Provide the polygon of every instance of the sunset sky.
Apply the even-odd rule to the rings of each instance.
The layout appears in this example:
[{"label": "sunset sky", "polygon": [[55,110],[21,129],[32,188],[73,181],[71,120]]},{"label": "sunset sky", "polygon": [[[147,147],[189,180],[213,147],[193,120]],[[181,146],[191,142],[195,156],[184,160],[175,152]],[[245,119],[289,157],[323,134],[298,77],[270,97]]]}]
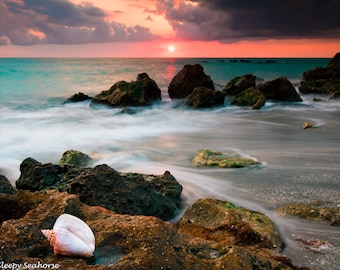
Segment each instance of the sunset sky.
[{"label": "sunset sky", "polygon": [[277,0],[190,0],[96,0],[89,1],[75,0],[0,0],[0,57],[236,57],[333,57],[340,49],[340,21],[339,17],[340,1],[334,0]]}]

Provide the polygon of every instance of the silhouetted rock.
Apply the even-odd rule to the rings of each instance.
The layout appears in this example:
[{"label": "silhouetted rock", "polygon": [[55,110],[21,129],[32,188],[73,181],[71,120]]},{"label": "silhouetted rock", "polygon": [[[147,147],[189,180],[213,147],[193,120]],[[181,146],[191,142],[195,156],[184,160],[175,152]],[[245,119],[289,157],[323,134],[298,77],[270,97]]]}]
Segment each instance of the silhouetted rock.
[{"label": "silhouetted rock", "polygon": [[290,81],[285,78],[281,77],[274,80],[265,82],[265,84],[258,89],[263,93],[267,100],[268,99],[278,101],[299,102],[303,101]]},{"label": "silhouetted rock", "polygon": [[65,101],[65,103],[69,103],[82,102],[87,100],[91,100],[93,99],[89,96],[81,92],[77,93],[72,96]]},{"label": "silhouetted rock", "polygon": [[102,92],[94,97],[91,103],[94,104],[104,104],[116,107],[125,106],[142,106],[151,105],[153,102],[161,100],[161,91],[154,80],[151,79],[146,73],[138,74],[136,81],[128,82],[124,81],[120,81],[116,83],[108,90]]},{"label": "silhouetted rock", "polygon": [[222,91],[223,91],[228,95],[237,95],[244,91],[245,90],[252,87],[255,87],[256,81],[256,76],[255,76],[251,74],[247,74],[243,76],[236,77],[232,79],[223,87]]},{"label": "silhouetted rock", "polygon": [[308,94],[310,93],[323,94],[331,95],[339,91],[340,91],[340,53],[337,53],[331,60],[327,66],[328,67],[317,67],[312,70],[305,71],[303,74],[303,79],[299,88],[300,92]]},{"label": "silhouetted rock", "polygon": [[213,90],[205,87],[195,87],[193,91],[187,98],[186,104],[193,107],[194,108],[208,108],[216,106],[224,105],[225,93],[222,92],[217,90]]},{"label": "silhouetted rock", "polygon": [[240,93],[241,94],[236,95],[235,99],[231,102],[232,105],[243,106],[249,107],[253,109],[258,109],[262,108],[265,104],[265,97],[263,93],[253,87],[251,87]]},{"label": "silhouetted rock", "polygon": [[12,194],[16,193],[16,189],[12,186],[8,179],[3,175],[0,175],[0,193],[11,194]]},{"label": "silhouetted rock", "polygon": [[193,92],[194,88],[202,86],[214,90],[214,84],[210,77],[204,73],[203,67],[197,63],[193,65],[185,65],[172,80],[168,88],[169,97],[172,99],[181,99],[186,97]]}]

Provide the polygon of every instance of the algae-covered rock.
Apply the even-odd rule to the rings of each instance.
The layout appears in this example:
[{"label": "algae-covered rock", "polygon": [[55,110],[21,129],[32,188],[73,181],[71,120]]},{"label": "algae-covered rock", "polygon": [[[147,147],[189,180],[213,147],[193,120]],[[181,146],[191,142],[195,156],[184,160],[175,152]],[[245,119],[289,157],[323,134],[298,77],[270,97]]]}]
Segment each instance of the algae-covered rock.
[{"label": "algae-covered rock", "polygon": [[294,204],[289,204],[281,207],[277,209],[278,213],[284,215],[288,215],[303,219],[315,221],[319,221],[326,222],[334,226],[340,226],[340,209],[337,207],[330,207],[323,204],[318,203],[310,204],[296,203]]},{"label": "algae-covered rock", "polygon": [[230,103],[233,105],[241,106],[245,106],[249,107],[253,109],[259,109],[263,107],[265,103],[265,98],[264,94],[260,91],[252,87],[247,89],[236,96],[235,99]]},{"label": "algae-covered rock", "polygon": [[259,246],[280,250],[282,246],[282,241],[272,221],[265,215],[259,212],[248,210],[244,208],[236,206],[230,202],[217,200],[208,198],[204,198],[197,201],[189,207],[177,225],[179,232],[187,233],[194,236],[222,243],[236,245],[261,245]]},{"label": "algae-covered rock", "polygon": [[247,158],[245,158],[234,156],[226,155],[221,152],[215,150],[201,149],[196,154],[192,161],[192,165],[198,167],[208,166],[211,167],[234,168],[239,168],[246,167],[254,165],[259,165],[260,163],[255,160]]},{"label": "algae-covered rock", "polygon": [[194,108],[208,108],[216,106],[223,105],[224,103],[225,95],[226,94],[221,91],[211,89],[201,86],[203,87],[195,87],[193,91],[187,98],[186,104]]},{"label": "algae-covered rock", "polygon": [[226,93],[228,95],[237,95],[244,91],[245,90],[252,87],[255,87],[256,83],[256,76],[255,76],[251,74],[247,74],[243,76],[236,77],[232,79],[223,87],[222,91]]},{"label": "algae-covered rock", "polygon": [[61,166],[68,165],[80,167],[85,167],[89,165],[89,163],[93,160],[89,156],[79,151],[75,150],[69,150],[65,152],[64,152],[60,160],[59,161],[59,165]]}]

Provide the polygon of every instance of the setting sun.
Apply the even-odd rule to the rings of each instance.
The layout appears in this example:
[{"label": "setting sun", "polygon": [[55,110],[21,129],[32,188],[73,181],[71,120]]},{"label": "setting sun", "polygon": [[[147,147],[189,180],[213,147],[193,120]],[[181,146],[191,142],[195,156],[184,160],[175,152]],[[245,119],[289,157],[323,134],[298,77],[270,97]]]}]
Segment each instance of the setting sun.
[{"label": "setting sun", "polygon": [[175,47],[173,45],[169,45],[168,47],[168,51],[171,53],[175,51]]}]

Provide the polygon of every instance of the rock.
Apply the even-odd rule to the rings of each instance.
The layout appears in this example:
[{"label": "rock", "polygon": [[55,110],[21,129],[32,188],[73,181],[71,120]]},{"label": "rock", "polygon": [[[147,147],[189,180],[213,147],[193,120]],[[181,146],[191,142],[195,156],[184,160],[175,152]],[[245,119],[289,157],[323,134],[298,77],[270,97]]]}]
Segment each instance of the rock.
[{"label": "rock", "polygon": [[161,91],[154,80],[151,79],[146,73],[138,74],[136,81],[129,82],[123,81],[116,82],[109,90],[102,92],[94,97],[91,103],[94,104],[104,104],[116,107],[127,106],[144,106],[151,105],[153,102],[161,100]]},{"label": "rock", "polygon": [[252,87],[255,87],[256,83],[256,76],[255,76],[251,74],[247,74],[239,77],[236,77],[232,79],[223,87],[222,91],[223,91],[228,95],[237,95],[244,91],[245,90]]},{"label": "rock", "polygon": [[334,91],[331,96],[330,99],[340,99],[340,89],[335,91]]},{"label": "rock", "polygon": [[16,189],[26,189],[32,191],[36,191],[45,189],[50,188],[56,186],[59,181],[61,181],[63,170],[59,165],[55,165],[50,163],[46,164],[42,164],[39,162],[31,158],[27,158],[20,164],[20,170],[21,174],[19,178],[16,182]]},{"label": "rock", "polygon": [[336,207],[330,207],[319,203],[309,204],[297,203],[295,204],[289,204],[281,207],[276,211],[283,215],[288,215],[296,217],[301,219],[305,219],[315,221],[321,221],[326,222],[334,226],[340,226],[340,209]]},{"label": "rock", "polygon": [[264,96],[268,99],[278,101],[300,102],[303,100],[301,98],[290,81],[285,78],[281,77],[279,78],[271,81],[267,81],[264,85],[259,88],[259,90],[263,92]]},{"label": "rock", "polygon": [[303,74],[303,79],[301,82],[299,89],[301,93],[305,93],[307,94],[311,93],[324,94],[331,95],[340,90],[340,53],[337,53],[331,60],[327,66],[328,67],[317,67],[312,70],[305,71]]},{"label": "rock", "polygon": [[303,129],[306,129],[315,127],[315,124],[310,122],[304,122],[302,126]]},{"label": "rock", "polygon": [[252,159],[238,157],[236,156],[226,155],[221,152],[214,150],[203,149],[198,151],[192,161],[192,165],[198,167],[208,166],[212,167],[233,168],[239,168],[246,167],[254,165],[259,165],[260,163]]},{"label": "rock", "polygon": [[249,107],[253,109],[258,109],[262,108],[265,104],[265,97],[263,93],[253,87],[251,87],[242,92],[235,97],[235,99],[230,103],[233,105],[241,106],[245,106]]},{"label": "rock", "polygon": [[[157,269],[177,269],[200,270],[227,269],[243,270],[264,269],[301,269],[294,266],[288,258],[279,256],[270,249],[263,247],[258,243],[234,245],[215,235],[214,239],[210,240],[193,236],[188,233],[180,233],[175,226],[168,222],[163,221],[155,217],[122,215],[114,213],[102,207],[86,205],[80,202],[79,198],[75,195],[53,191],[41,191],[33,193],[26,191],[25,200],[32,201],[34,197],[44,198],[41,202],[37,202],[33,208],[24,213],[20,218],[4,220],[0,229],[0,257],[2,262],[24,264],[32,264],[30,269],[53,268],[76,270],[76,269],[94,269],[98,270],[111,269],[119,270],[138,269],[142,270]],[[78,217],[88,224],[95,236],[96,244],[96,249],[92,258],[55,256],[47,240],[39,230],[52,227],[58,217],[64,212]],[[258,217],[267,226],[266,219],[250,212],[242,216],[255,222]],[[212,215],[207,211],[210,207],[206,207],[199,212],[204,216]],[[220,209],[217,216],[223,216]],[[46,267],[38,267],[39,263]],[[14,196],[12,195],[1,194],[5,196]],[[17,200],[23,199],[17,196]],[[267,238],[263,242],[267,244]]]},{"label": "rock", "polygon": [[177,225],[179,233],[186,233],[190,235],[208,240],[212,240],[225,245],[256,245],[280,251],[283,245],[283,243],[272,221],[265,215],[259,212],[251,211],[241,207],[237,207],[230,202],[207,198],[204,198],[197,201],[188,208]]},{"label": "rock", "polygon": [[172,80],[168,88],[169,97],[172,99],[181,99],[186,97],[193,92],[194,88],[203,86],[210,89],[215,90],[213,82],[210,77],[205,74],[202,66],[198,64],[192,65],[185,65],[175,76]]},{"label": "rock", "polygon": [[73,95],[65,101],[65,103],[69,103],[82,102],[87,100],[91,100],[93,99],[89,96],[81,92],[77,93]]},{"label": "rock", "polygon": [[86,168],[67,185],[65,190],[70,193],[77,194],[81,201],[89,205],[99,205],[118,213],[124,214],[143,215],[152,215],[166,220],[171,218],[178,207],[180,203],[180,196],[182,191],[182,187],[171,174],[167,172],[163,175],[158,176],[152,175],[145,175],[133,173],[120,173],[106,165],[99,165],[94,168]]},{"label": "rock", "polygon": [[0,175],[0,193],[12,194],[16,193],[16,189],[13,187],[9,181],[4,175]]},{"label": "rock", "polygon": [[75,150],[69,150],[65,152],[64,152],[60,160],[59,161],[59,165],[62,166],[67,165],[69,166],[84,167],[88,166],[92,160],[89,156],[79,151]]},{"label": "rock", "polygon": [[187,98],[186,104],[193,107],[194,108],[208,108],[216,106],[223,105],[224,103],[225,94],[222,92],[217,90],[213,90],[202,86],[200,87],[195,87],[193,91]]}]

